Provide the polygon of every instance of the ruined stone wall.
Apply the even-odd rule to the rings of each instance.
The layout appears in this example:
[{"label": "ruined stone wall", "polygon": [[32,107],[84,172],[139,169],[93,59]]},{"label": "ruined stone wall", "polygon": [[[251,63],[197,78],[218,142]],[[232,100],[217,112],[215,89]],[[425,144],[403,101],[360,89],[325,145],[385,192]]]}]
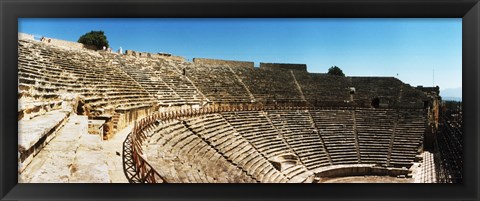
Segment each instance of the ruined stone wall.
[{"label": "ruined stone wall", "polygon": [[125,53],[125,55],[138,57],[143,58],[160,58],[172,60],[179,61],[185,61],[185,59],[184,57],[172,55],[168,53],[158,53],[140,52],[132,50],[126,50]]},{"label": "ruined stone wall", "polygon": [[96,50],[96,47],[82,44],[82,43],[75,42],[63,40],[57,39],[52,38],[42,37],[41,41],[48,44],[64,47],[72,49],[87,49]]},{"label": "ruined stone wall", "polygon": [[116,111],[119,113],[119,117],[118,122],[114,126],[116,127],[116,131],[118,131],[128,126],[133,124],[136,120],[143,118],[149,115],[155,111],[157,109],[153,107],[145,107],[143,108],[132,109],[130,110]]},{"label": "ruined stone wall", "polygon": [[200,65],[204,64],[209,65],[222,66],[237,67],[254,68],[254,62],[243,61],[225,60],[212,59],[200,58],[193,58],[193,62],[196,64],[200,64]]},{"label": "ruined stone wall", "polygon": [[296,64],[278,63],[262,63],[261,61],[260,66],[260,68],[272,70],[278,69],[295,70],[307,71],[307,67],[306,64]]}]

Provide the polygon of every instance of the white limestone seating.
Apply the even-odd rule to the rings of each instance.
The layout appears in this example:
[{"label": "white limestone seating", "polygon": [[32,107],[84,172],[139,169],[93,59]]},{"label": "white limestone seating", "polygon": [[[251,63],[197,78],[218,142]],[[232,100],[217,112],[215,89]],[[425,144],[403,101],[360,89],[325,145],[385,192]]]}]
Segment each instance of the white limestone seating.
[{"label": "white limestone seating", "polygon": [[423,135],[425,132],[426,124],[426,120],[422,110],[409,110],[405,111],[400,111],[399,116],[398,123],[395,132],[395,140],[394,138],[392,149],[390,161],[390,165],[398,167],[407,167],[411,166],[414,161],[415,157],[418,153],[423,141]]},{"label": "white limestone seating", "polygon": [[134,79],[153,96],[155,96],[162,106],[183,105],[200,105],[202,101],[206,101],[203,96],[183,73],[179,68],[185,68],[184,66],[188,65],[188,62],[173,61],[161,58],[147,58],[125,57],[119,57],[121,56],[115,58],[114,63],[117,65]]},{"label": "white limestone seating", "polygon": [[[40,42],[19,40],[19,63],[18,67],[19,71],[19,102],[26,106],[35,104],[28,104],[36,102],[43,103],[51,106],[51,101],[62,101],[62,94],[74,94],[84,98],[85,103],[89,105],[91,116],[101,115],[110,110],[136,108],[154,105],[158,102],[152,97],[137,83],[124,72],[118,68],[114,67],[111,62],[111,58],[103,56],[96,52],[81,50],[68,50],[53,46],[46,45]],[[19,107],[19,114],[26,113],[31,110],[34,112],[40,109],[32,109]],[[52,109],[58,109],[54,104]]]},{"label": "white limestone seating", "polygon": [[[176,120],[157,122],[156,126],[146,129],[148,141],[143,148],[147,151],[147,159],[161,175],[166,177],[168,182],[218,182],[247,181],[239,178],[233,179],[227,176],[223,178],[215,177],[210,168],[214,167],[219,168],[219,164],[211,164],[208,159],[214,155],[218,157],[214,160],[222,160],[221,167],[225,166],[239,170],[244,177],[252,179],[248,182],[279,183],[288,182],[297,183],[313,181],[319,170],[348,167],[342,171],[349,173],[352,166],[361,165],[376,166],[366,173],[379,174],[403,174],[409,163],[404,163],[402,157],[414,158],[418,149],[407,144],[416,144],[418,139],[411,136],[420,135],[416,128],[423,128],[424,118],[416,118],[424,110],[406,110],[346,108],[344,109],[320,109],[300,110],[296,109],[233,111],[203,114],[195,117],[180,117]],[[202,156],[198,156],[197,150],[213,153],[207,157],[206,162],[192,162],[192,160],[202,160]],[[406,149],[410,150],[398,158],[396,153]],[[403,124],[410,130],[406,133],[395,133],[405,130]],[[158,161],[158,157],[167,159]],[[197,170],[193,174],[190,169]],[[396,164],[402,162],[402,167]]]},{"label": "white limestone seating", "polygon": [[289,101],[298,102],[302,101],[300,93],[289,70],[284,70],[280,69],[274,70],[259,68],[235,68],[233,67],[231,68],[248,88],[251,92],[255,98],[255,102],[271,102],[274,100],[277,102],[287,102]]},{"label": "white limestone seating", "polygon": [[349,91],[350,80],[348,78],[341,76],[336,76],[325,74],[318,74],[310,73],[303,71],[292,71],[301,88],[306,100],[312,104],[319,106],[328,106],[332,105],[343,106],[348,105],[347,101],[350,101],[350,89]]},{"label": "white limestone seating", "polygon": [[[263,155],[269,160],[272,160],[280,156],[287,154],[294,154],[293,150],[288,146],[282,137],[280,131],[276,130],[266,115],[266,113],[262,111],[238,111],[236,112],[227,112],[221,113],[224,118],[246,139]],[[294,179],[290,179],[289,182],[295,181],[296,179],[300,180],[304,180],[313,173],[307,170],[305,166],[299,163],[288,169],[281,169],[281,172],[285,174],[289,178],[296,178]]]},{"label": "white limestone seating", "polygon": [[210,114],[187,120],[187,124],[191,130],[205,140],[219,152],[235,165],[245,170],[247,173],[263,183],[272,183],[285,182],[289,179],[280,172],[275,169],[272,164],[270,164],[265,156],[264,156],[241,135],[219,114]]},{"label": "white limestone seating", "polygon": [[354,130],[353,111],[349,110],[311,110],[310,113],[321,136],[324,141],[324,145],[330,156],[334,165],[345,164],[354,164],[359,162],[359,156],[357,150],[356,141]]},{"label": "white limestone seating", "polygon": [[376,109],[357,109],[355,110],[356,116],[356,128],[357,132],[361,163],[365,163],[383,165],[387,165],[388,155],[390,151],[390,144],[394,131],[397,118],[397,114],[395,110],[385,109],[380,110]]},{"label": "white limestone seating", "polygon": [[319,135],[318,130],[314,129],[314,124],[308,112],[309,111],[293,110],[279,110],[277,111],[273,110],[268,112],[268,116],[271,120],[273,124],[281,133],[284,139],[299,157],[301,161],[309,170],[324,166],[331,165],[331,162]]},{"label": "white limestone seating", "polygon": [[211,101],[218,103],[250,103],[251,101],[249,93],[245,87],[241,82],[230,69],[229,67],[225,66],[215,66],[201,65],[197,64],[195,65],[191,65],[186,67],[187,75],[203,94]]},{"label": "white limestone seating", "polygon": [[147,159],[151,164],[167,182],[174,183],[229,183],[233,182],[240,183],[258,182],[250,176],[244,171],[230,162],[217,150],[200,137],[194,134],[187,128],[185,124],[177,120],[173,120],[168,122],[159,122],[157,126],[150,130],[147,135],[149,140],[143,149]]}]

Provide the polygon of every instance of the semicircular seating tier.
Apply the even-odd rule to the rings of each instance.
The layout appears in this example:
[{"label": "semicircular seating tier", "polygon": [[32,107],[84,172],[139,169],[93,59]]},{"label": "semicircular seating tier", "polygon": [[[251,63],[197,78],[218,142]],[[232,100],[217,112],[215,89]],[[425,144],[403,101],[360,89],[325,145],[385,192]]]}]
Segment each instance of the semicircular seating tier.
[{"label": "semicircular seating tier", "polygon": [[350,109],[266,110],[250,111],[234,111],[205,114],[194,117],[184,117],[166,121],[159,120],[148,129],[147,139],[142,146],[146,159],[159,174],[168,182],[263,182],[267,183],[288,182],[296,183],[303,182],[312,182],[316,175],[335,168],[355,167],[363,165],[387,168],[410,168],[421,146],[426,120],[422,115],[424,110],[363,109]]}]

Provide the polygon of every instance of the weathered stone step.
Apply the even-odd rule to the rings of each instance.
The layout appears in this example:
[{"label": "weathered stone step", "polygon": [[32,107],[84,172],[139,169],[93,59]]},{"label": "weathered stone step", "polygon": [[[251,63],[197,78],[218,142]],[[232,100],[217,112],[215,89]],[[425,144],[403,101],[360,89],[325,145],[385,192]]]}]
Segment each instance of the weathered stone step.
[{"label": "weathered stone step", "polygon": [[71,167],[76,156],[77,149],[80,145],[79,139],[84,135],[90,135],[87,133],[88,127],[88,120],[86,116],[75,116],[70,117],[64,127],[59,130],[55,138],[49,143],[42,150],[25,169],[19,176],[19,182],[32,183],[65,183],[70,182],[71,171]]}]

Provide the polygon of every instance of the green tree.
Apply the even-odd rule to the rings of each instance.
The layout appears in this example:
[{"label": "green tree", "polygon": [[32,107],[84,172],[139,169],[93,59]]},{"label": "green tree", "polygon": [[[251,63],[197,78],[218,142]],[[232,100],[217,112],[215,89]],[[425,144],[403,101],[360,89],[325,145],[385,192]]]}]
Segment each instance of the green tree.
[{"label": "green tree", "polygon": [[90,31],[90,32],[83,35],[78,39],[78,42],[83,44],[88,45],[95,46],[98,50],[103,49],[103,47],[107,48],[109,47],[109,43],[106,36],[105,36],[103,31]]},{"label": "green tree", "polygon": [[328,74],[333,75],[341,76],[345,76],[345,75],[342,70],[338,67],[337,66],[333,66],[328,69]]}]

